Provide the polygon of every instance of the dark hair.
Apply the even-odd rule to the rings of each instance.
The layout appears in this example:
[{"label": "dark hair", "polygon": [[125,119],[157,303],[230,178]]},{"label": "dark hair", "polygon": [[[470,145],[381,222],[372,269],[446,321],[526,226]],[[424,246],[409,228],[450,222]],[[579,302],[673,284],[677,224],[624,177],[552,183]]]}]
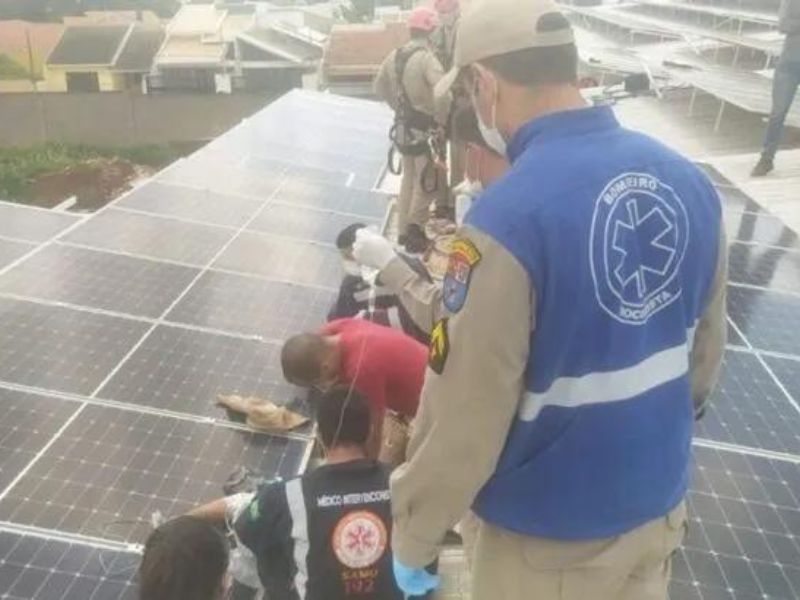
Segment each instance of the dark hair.
[{"label": "dark hair", "polygon": [[282,347],[281,356],[282,369],[285,379],[291,383],[305,385],[311,384],[318,381],[322,374],[322,363],[326,349],[326,345],[324,337],[318,334],[307,333],[294,336],[286,341]]},{"label": "dark hair", "polygon": [[223,579],[228,567],[229,557],[229,544],[223,534],[212,525],[198,518],[182,516],[163,524],[151,533],[145,545],[144,553],[139,570],[139,600],[216,600],[220,595]]},{"label": "dark hair", "polygon": [[316,419],[320,437],[327,448],[350,444],[363,446],[369,437],[371,422],[371,414],[369,405],[366,399],[358,392],[341,386],[326,393],[316,403]]},{"label": "dark hair", "polygon": [[477,145],[496,154],[496,153],[485,141],[480,131],[478,124],[477,116],[474,109],[470,106],[462,106],[454,113],[453,120],[454,137],[458,140]]},{"label": "dark hair", "polygon": [[366,227],[366,225],[362,223],[355,223],[348,226],[338,233],[336,240],[336,247],[340,250],[346,250],[351,248],[354,244],[357,231]]},{"label": "dark hair", "polygon": [[[567,84],[577,83],[578,75],[578,53],[575,43],[554,46],[534,47],[488,58],[479,62],[510,83],[526,87],[534,87],[542,85]],[[570,29],[570,23],[561,12],[551,12],[542,16],[537,23],[536,32],[544,33]]]}]

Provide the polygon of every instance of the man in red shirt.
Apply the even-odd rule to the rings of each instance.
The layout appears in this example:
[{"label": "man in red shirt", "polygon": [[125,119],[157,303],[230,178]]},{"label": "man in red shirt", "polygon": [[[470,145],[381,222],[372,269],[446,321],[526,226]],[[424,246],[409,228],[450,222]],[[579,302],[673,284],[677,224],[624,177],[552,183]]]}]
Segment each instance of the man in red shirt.
[{"label": "man in red shirt", "polygon": [[367,398],[371,408],[373,428],[368,447],[370,456],[377,457],[380,453],[386,410],[393,412],[407,422],[416,415],[428,360],[428,349],[422,344],[398,330],[359,319],[342,319],[328,323],[317,333],[302,334],[289,339],[283,346],[281,358],[284,375],[289,382],[302,387],[315,387],[322,390],[328,390],[336,386],[351,386]]}]

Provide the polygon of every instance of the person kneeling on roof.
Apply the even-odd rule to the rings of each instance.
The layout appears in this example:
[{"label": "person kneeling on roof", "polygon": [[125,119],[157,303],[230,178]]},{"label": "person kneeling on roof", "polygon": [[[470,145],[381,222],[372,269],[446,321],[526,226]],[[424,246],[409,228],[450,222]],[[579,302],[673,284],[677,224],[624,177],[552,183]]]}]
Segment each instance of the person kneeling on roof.
[{"label": "person kneeling on roof", "polygon": [[342,319],[327,324],[319,332],[301,334],[288,339],[282,348],[281,359],[284,377],[294,385],[326,391],[339,386],[351,386],[367,398],[371,408],[372,434],[367,445],[369,456],[394,465],[403,461],[405,452],[406,426],[416,415],[429,351],[424,345],[396,330],[359,319]]},{"label": "person kneeling on roof", "polygon": [[[353,260],[352,248],[358,231],[367,227],[362,223],[355,223],[342,230],[337,237],[336,244],[341,256],[345,273],[334,305],[328,313],[328,321],[346,318],[357,317],[400,330],[422,343],[428,345],[429,341],[428,333],[419,328],[408,312],[402,305],[394,291],[384,285],[377,276],[373,279],[364,274],[365,269]],[[399,253],[400,258],[424,281],[433,282],[424,264],[419,259]]]},{"label": "person kneeling on roof", "polygon": [[[207,504],[191,512],[191,517],[219,526],[231,523],[235,538],[256,564],[258,578],[269,600],[401,600],[403,596],[396,584],[392,573],[391,532],[391,509],[388,468],[367,456],[366,443],[370,436],[371,410],[365,398],[353,389],[338,388],[322,396],[316,407],[317,435],[325,453],[325,464],[297,478],[265,485],[255,494],[241,494]],[[169,596],[170,600],[183,600],[182,596]]]}]

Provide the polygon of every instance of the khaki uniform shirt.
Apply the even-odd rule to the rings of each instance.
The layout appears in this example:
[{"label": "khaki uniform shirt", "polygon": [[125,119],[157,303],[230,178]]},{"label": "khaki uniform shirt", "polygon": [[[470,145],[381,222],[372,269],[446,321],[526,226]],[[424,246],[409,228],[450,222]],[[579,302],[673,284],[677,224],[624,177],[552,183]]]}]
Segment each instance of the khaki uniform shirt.
[{"label": "khaki uniform shirt", "polygon": [[[404,71],[402,83],[412,107],[417,110],[433,117],[440,124],[445,124],[449,113],[449,102],[435,102],[433,90],[435,86],[444,75],[443,67],[425,40],[412,40],[404,48],[409,50],[413,48],[424,48],[410,57]],[[398,50],[394,50],[383,62],[373,84],[375,94],[397,111],[400,90],[398,86],[396,67],[396,59]]]}]

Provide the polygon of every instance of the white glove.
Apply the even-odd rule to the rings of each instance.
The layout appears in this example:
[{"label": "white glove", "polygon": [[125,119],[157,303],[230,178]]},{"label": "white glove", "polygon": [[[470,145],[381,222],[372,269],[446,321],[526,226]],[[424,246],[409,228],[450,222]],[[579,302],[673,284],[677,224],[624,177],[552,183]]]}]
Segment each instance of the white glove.
[{"label": "white glove", "polygon": [[367,228],[362,228],[357,231],[355,241],[353,245],[353,256],[356,261],[362,265],[381,271],[397,256],[393,246],[391,242],[381,235]]}]

